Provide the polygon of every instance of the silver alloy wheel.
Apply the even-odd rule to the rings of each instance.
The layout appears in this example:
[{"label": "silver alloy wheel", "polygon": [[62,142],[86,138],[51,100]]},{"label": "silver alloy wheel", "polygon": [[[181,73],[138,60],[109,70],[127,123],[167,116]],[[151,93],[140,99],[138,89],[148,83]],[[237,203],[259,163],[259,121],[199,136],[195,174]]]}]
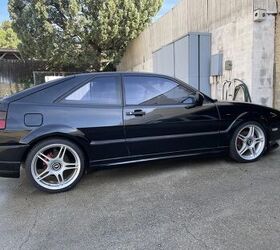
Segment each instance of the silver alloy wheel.
[{"label": "silver alloy wheel", "polygon": [[79,156],[75,150],[68,145],[60,144],[52,144],[42,148],[36,153],[32,160],[31,167],[31,172],[32,176],[37,183],[41,186],[47,189],[52,190],[60,190],[65,188],[69,186],[76,180],[80,173],[81,169],[81,161]]},{"label": "silver alloy wheel", "polygon": [[258,126],[254,124],[252,124],[244,127],[240,130],[236,138],[235,143],[236,150],[240,157],[245,160],[254,160],[259,157],[262,153],[265,147],[266,142],[266,138],[264,133],[262,129]]}]

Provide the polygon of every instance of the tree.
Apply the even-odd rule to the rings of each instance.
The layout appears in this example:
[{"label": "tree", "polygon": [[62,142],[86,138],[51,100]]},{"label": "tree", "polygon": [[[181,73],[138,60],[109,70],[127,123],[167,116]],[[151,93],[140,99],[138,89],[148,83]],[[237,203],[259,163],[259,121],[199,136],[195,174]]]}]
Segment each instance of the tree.
[{"label": "tree", "polygon": [[4,22],[0,24],[0,48],[5,48],[16,49],[19,43],[19,39],[17,38],[17,34],[13,31],[11,22],[9,21],[4,21]]},{"label": "tree", "polygon": [[20,49],[23,55],[31,58],[46,59],[53,68],[60,69],[73,66],[87,70],[103,70],[110,64],[116,64],[120,59],[129,42],[134,39],[140,34],[160,8],[163,0],[58,0],[9,0],[9,9],[10,15],[13,21],[13,26],[21,41]]}]

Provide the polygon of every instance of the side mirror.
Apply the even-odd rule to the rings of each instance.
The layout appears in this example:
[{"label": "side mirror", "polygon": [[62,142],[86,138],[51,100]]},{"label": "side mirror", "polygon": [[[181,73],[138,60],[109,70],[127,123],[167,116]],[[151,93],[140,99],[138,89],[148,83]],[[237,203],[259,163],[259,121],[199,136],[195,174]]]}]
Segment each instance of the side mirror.
[{"label": "side mirror", "polygon": [[204,97],[200,92],[196,92],[196,94],[195,95],[191,95],[186,98],[183,102],[183,103],[187,105],[186,108],[191,109],[189,108],[193,108],[197,106],[202,106],[204,101]]},{"label": "side mirror", "polygon": [[199,93],[201,92],[196,92],[196,96],[195,94],[196,98],[196,105],[198,106],[202,106],[204,101],[204,97],[203,94]]}]

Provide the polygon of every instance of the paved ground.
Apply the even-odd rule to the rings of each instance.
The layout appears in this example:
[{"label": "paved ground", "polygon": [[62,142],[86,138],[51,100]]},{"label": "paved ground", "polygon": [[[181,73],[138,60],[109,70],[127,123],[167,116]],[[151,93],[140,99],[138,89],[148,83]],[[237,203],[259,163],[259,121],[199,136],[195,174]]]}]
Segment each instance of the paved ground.
[{"label": "paved ground", "polygon": [[265,157],[257,163],[245,165],[237,164],[223,158],[170,160],[161,162],[144,163],[121,168],[94,172],[86,176],[78,186],[72,191],[61,194],[49,195],[38,191],[29,185],[24,175],[21,179],[0,179],[0,249],[149,249],[280,249],[280,150],[276,150]]}]

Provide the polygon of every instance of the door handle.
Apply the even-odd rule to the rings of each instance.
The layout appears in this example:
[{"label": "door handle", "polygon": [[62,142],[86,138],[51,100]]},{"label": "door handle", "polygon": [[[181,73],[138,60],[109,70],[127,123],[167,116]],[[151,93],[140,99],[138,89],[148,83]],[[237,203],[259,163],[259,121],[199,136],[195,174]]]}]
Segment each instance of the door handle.
[{"label": "door handle", "polygon": [[135,111],[126,112],[126,115],[129,116],[143,116],[147,113],[142,110],[133,110]]}]

